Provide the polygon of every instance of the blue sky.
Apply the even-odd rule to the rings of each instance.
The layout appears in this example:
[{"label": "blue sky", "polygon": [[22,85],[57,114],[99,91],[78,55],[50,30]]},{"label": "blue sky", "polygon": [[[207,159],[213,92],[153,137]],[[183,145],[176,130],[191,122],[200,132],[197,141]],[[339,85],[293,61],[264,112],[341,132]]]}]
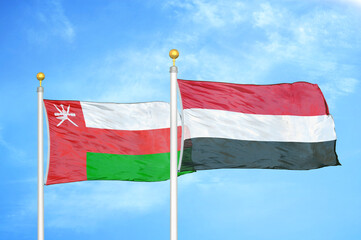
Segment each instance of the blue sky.
[{"label": "blue sky", "polygon": [[[336,125],[338,155],[342,166],[309,171],[253,170],[221,170],[203,171],[179,177],[179,240],[205,239],[209,240],[230,239],[331,239],[361,239],[361,156],[360,137],[361,43],[361,0],[329,0],[219,1],[197,0],[173,1],[24,1],[16,0],[0,2],[0,69],[1,73],[0,118],[0,239],[35,239],[37,234],[37,138],[36,72],[43,71],[47,77],[43,82],[45,98],[121,102],[169,101],[169,67],[172,63],[167,52],[176,47],[180,53],[178,60],[179,78],[240,83],[269,84],[284,82],[307,81],[319,84],[327,100]],[[96,181],[56,185],[45,187],[45,239],[169,239],[169,182],[145,183]]]}]

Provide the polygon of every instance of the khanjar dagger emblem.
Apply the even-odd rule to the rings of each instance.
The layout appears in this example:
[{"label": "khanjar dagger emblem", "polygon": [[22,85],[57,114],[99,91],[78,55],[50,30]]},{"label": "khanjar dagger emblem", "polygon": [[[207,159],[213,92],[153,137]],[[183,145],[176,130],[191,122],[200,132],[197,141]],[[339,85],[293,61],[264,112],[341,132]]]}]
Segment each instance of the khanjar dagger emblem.
[{"label": "khanjar dagger emblem", "polygon": [[58,110],[58,113],[54,113],[57,119],[62,120],[58,123],[57,127],[61,125],[65,120],[67,120],[77,127],[78,127],[78,125],[74,123],[70,118],[69,120],[69,116],[75,117],[77,115],[74,113],[69,113],[70,109],[70,105],[68,106],[66,112],[62,103],[61,106],[60,104],[61,110],[54,104],[53,103],[54,107]]}]

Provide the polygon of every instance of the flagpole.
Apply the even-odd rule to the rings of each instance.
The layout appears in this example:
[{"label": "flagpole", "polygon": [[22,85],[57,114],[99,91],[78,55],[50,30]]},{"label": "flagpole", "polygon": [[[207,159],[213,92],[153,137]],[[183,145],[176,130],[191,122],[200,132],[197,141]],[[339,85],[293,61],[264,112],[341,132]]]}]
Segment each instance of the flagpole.
[{"label": "flagpole", "polygon": [[38,97],[38,240],[44,240],[44,187],[43,178],[44,180],[43,171],[44,156],[43,153],[43,117],[43,94],[44,90],[42,86],[41,85],[43,79],[44,81],[45,75],[41,72],[39,72],[36,77],[40,81],[40,85],[37,89]]},{"label": "flagpole", "polygon": [[169,55],[173,60],[173,66],[170,67],[170,77],[171,85],[170,89],[171,91],[170,98],[170,103],[171,107],[170,112],[170,119],[171,125],[170,130],[170,240],[177,240],[178,235],[177,226],[177,173],[178,169],[177,164],[177,75],[178,69],[175,65],[175,59],[179,56],[179,52],[175,49],[169,51]]}]

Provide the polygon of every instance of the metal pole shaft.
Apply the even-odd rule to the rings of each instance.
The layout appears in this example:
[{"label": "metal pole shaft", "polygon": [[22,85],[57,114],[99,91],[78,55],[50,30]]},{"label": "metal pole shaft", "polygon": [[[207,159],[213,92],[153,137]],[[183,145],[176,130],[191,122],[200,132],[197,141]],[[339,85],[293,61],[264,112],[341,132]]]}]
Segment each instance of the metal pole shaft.
[{"label": "metal pole shaft", "polygon": [[41,86],[37,88],[38,98],[38,240],[44,240],[44,198],[43,167],[44,160],[43,147],[43,94],[44,90]]},{"label": "metal pole shaft", "polygon": [[176,66],[172,66],[170,69],[171,93],[171,97],[170,101],[171,105],[170,118],[171,125],[170,138],[170,240],[177,240],[178,235],[177,226],[177,219],[178,221],[177,214],[177,74],[178,70]]}]

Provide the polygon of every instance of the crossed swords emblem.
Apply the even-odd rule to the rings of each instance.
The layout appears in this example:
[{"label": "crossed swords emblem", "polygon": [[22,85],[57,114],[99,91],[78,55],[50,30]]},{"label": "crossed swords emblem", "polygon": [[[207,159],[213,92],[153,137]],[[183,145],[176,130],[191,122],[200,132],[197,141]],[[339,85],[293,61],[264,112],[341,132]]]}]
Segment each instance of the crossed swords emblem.
[{"label": "crossed swords emblem", "polygon": [[67,108],[67,110],[65,110],[63,104],[60,105],[61,109],[61,110],[54,104],[53,103],[54,107],[58,110],[58,113],[54,113],[57,119],[62,120],[58,123],[57,127],[61,125],[65,120],[67,120],[77,127],[79,126],[73,122],[69,117],[70,116],[74,117],[77,115],[74,113],[69,113],[70,111],[70,104]]}]

